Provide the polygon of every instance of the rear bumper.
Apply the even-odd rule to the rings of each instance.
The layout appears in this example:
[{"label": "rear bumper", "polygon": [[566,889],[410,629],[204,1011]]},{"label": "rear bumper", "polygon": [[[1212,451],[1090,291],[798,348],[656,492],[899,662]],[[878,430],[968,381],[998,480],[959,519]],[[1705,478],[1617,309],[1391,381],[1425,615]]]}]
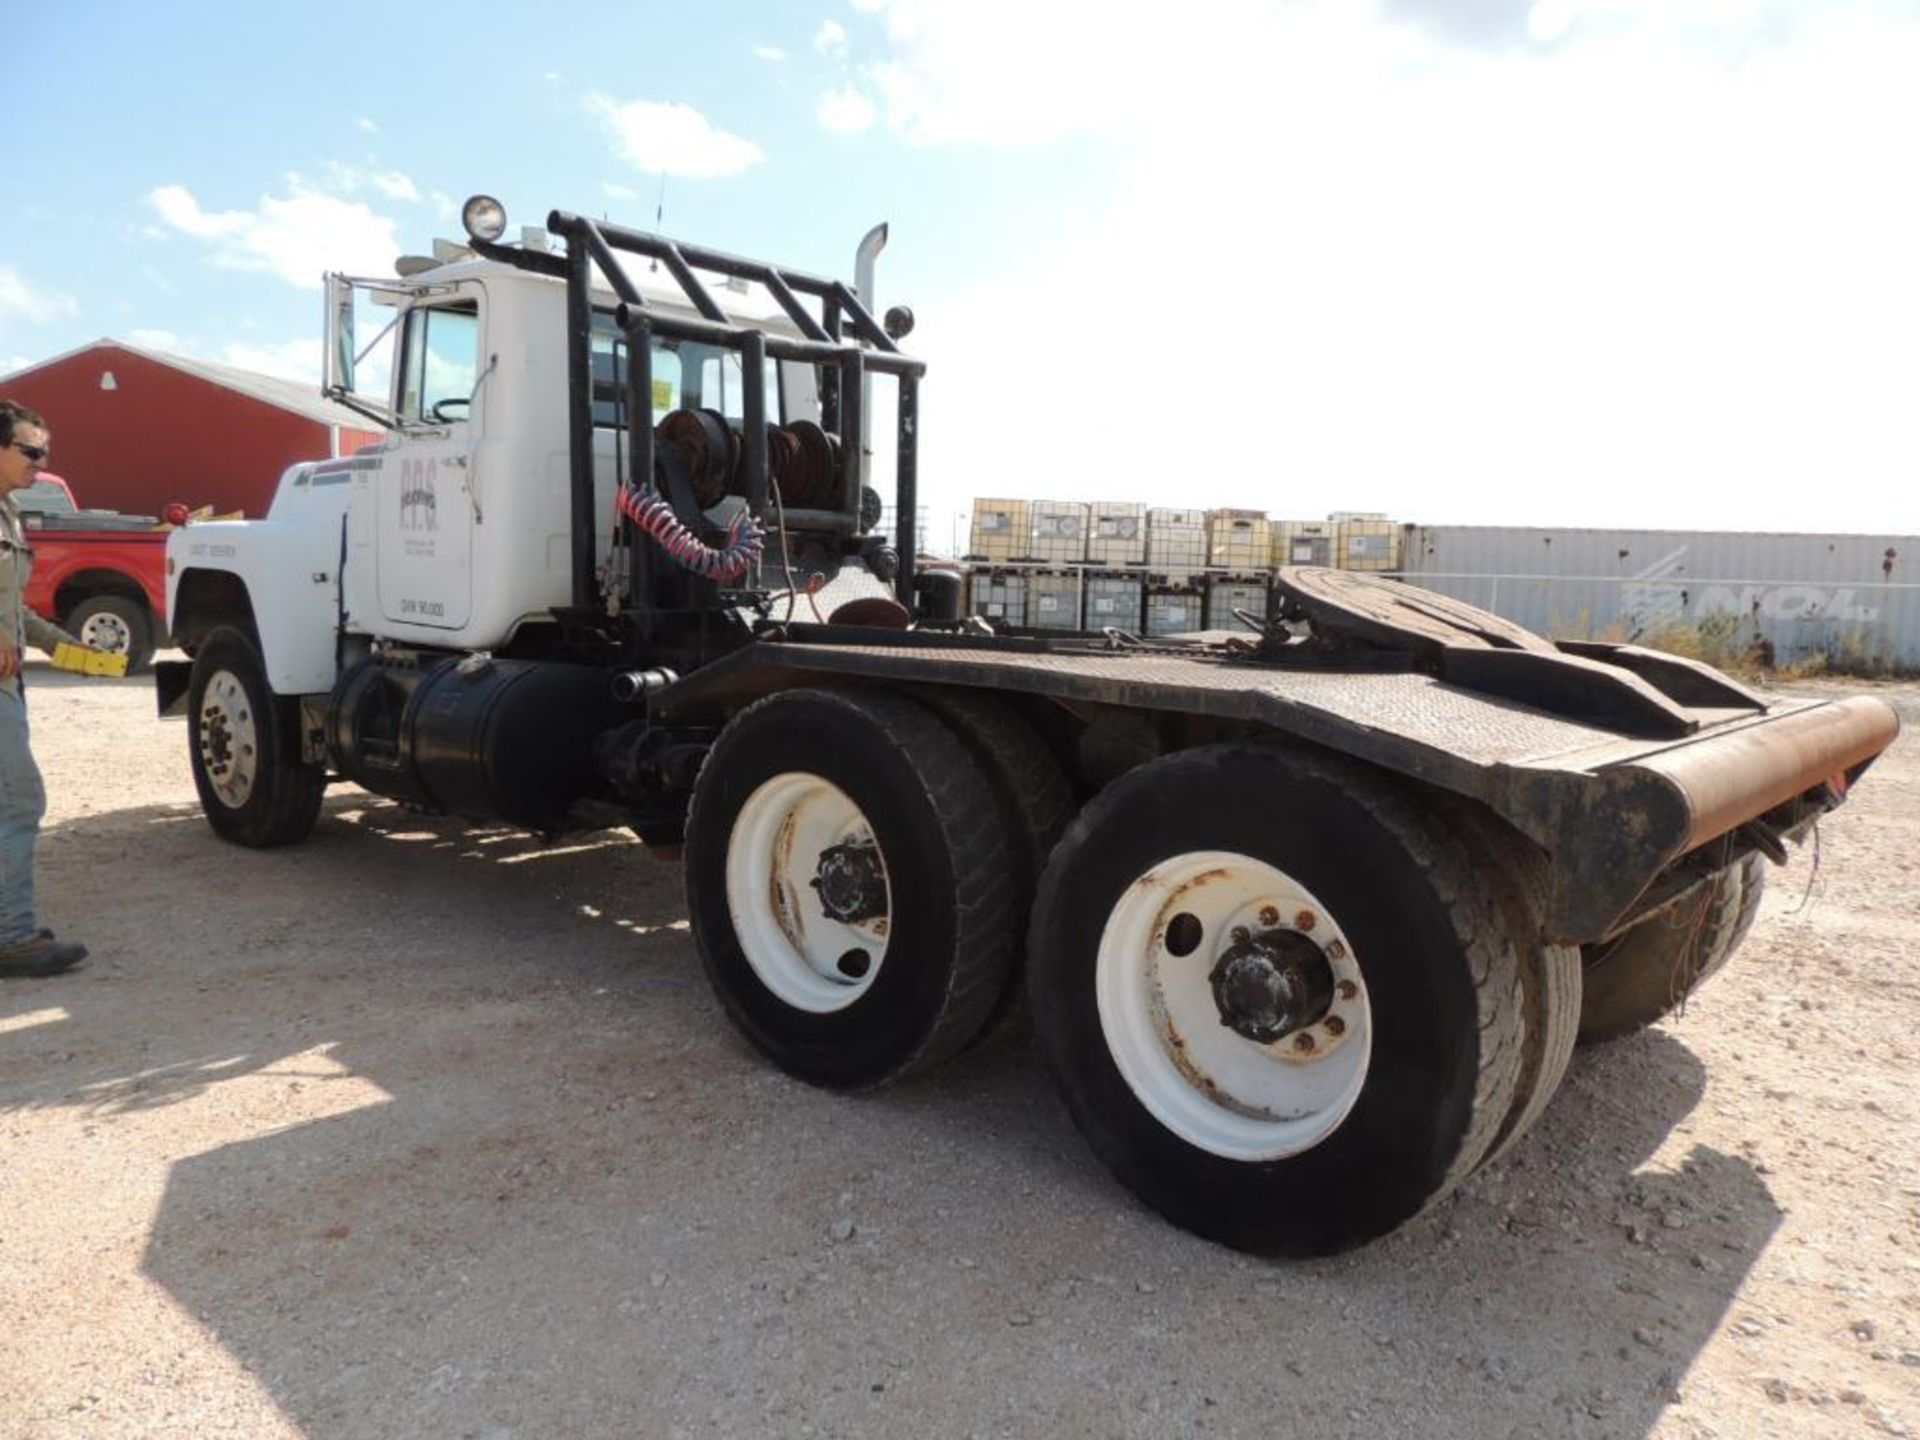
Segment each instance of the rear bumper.
[{"label": "rear bumper", "polygon": [[1754,849],[1762,835],[1794,834],[1842,802],[1853,780],[1897,737],[1900,722],[1891,707],[1870,697],[1857,697],[1744,721],[1581,775],[1544,776],[1524,814],[1507,813],[1554,854],[1556,876],[1548,924],[1556,939],[1573,944],[1600,938],[1629,918],[1660,877],[1691,857],[1715,869]]},{"label": "rear bumper", "polygon": [[1897,736],[1899,724],[1895,711],[1878,699],[1855,697],[1773,719],[1761,719],[1739,728],[1656,754],[1637,762],[1639,768],[1666,779],[1682,795],[1690,817],[1685,849],[1695,849],[1791,800],[1823,782],[1833,782],[1838,796],[1844,796],[1853,774],[1887,748]]}]

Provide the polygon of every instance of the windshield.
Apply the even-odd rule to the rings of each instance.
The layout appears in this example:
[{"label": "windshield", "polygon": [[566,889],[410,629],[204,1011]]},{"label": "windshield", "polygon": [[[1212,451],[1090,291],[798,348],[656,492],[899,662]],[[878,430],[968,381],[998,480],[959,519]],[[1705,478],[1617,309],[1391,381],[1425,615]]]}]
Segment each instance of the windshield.
[{"label": "windshield", "polygon": [[459,306],[417,308],[408,313],[399,412],[404,419],[426,422],[468,418],[468,407],[478,371],[478,307],[468,304]]},{"label": "windshield", "polygon": [[15,504],[19,510],[48,514],[77,514],[77,508],[63,483],[41,477],[16,493]]}]

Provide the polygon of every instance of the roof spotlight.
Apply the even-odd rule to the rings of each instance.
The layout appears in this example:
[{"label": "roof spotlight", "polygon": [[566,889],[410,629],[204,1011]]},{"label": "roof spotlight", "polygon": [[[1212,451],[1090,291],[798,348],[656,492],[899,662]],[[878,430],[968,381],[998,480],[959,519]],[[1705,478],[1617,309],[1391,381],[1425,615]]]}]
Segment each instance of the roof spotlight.
[{"label": "roof spotlight", "polygon": [[502,203],[493,197],[483,194],[470,197],[462,207],[462,221],[468,235],[476,241],[491,242],[498,240],[505,231],[507,222],[506,212]]}]

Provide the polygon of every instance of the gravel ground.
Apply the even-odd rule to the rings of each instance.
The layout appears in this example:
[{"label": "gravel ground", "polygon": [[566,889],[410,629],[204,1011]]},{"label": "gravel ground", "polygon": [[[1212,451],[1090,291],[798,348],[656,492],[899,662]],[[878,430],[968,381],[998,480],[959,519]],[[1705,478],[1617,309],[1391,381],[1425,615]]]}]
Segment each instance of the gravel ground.
[{"label": "gravel ground", "polygon": [[1774,884],[1744,952],[1682,1017],[1580,1057],[1543,1126],[1506,1161],[1388,1241],[1335,1261],[1269,1266],[1172,1231],[1112,1183],[1073,1132],[1023,1034],[982,1046],[934,1078],[854,1100],[813,1091],[768,1069],[735,1038],[706,990],[686,927],[677,873],[609,834],[544,847],[514,832],[416,816],[343,788],[305,846],[251,854],[220,845],[197,815],[180,724],[151,720],[151,683],[83,681],[32,670],[33,724],[53,803],[41,856],[43,920],[91,945],[95,959],[75,976],[0,985],[0,1432],[43,1440],[72,1437],[1067,1436],[1900,1436],[1920,1425],[1920,960],[1909,947],[1920,891],[1920,686],[1885,687],[1909,733]]}]

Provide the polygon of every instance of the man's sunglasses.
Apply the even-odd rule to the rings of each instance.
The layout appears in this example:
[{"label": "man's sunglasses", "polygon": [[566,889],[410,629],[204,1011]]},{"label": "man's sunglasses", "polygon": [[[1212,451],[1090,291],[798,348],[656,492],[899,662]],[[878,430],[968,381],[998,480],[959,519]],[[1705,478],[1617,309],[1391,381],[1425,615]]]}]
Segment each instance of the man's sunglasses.
[{"label": "man's sunglasses", "polygon": [[47,447],[31,445],[16,441],[11,443],[11,448],[16,450],[34,463],[43,463],[48,457],[51,451]]}]

